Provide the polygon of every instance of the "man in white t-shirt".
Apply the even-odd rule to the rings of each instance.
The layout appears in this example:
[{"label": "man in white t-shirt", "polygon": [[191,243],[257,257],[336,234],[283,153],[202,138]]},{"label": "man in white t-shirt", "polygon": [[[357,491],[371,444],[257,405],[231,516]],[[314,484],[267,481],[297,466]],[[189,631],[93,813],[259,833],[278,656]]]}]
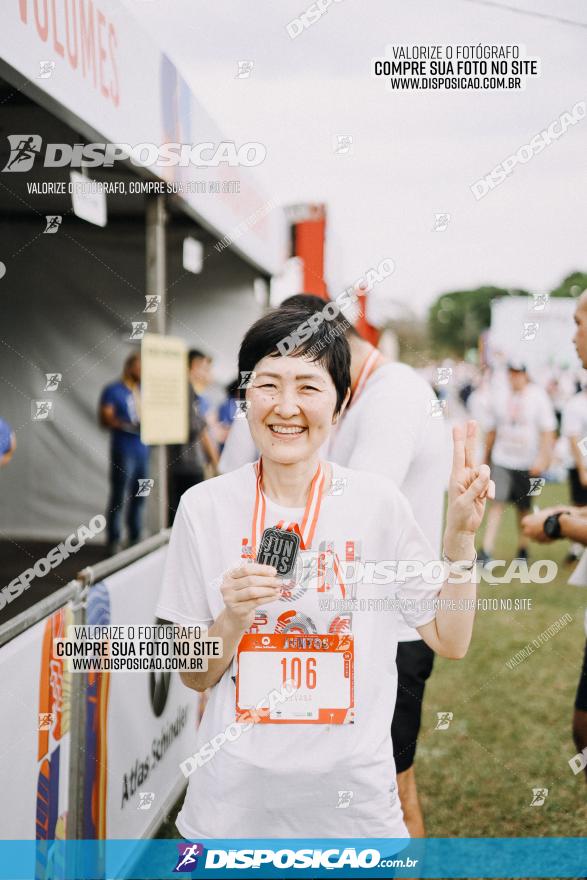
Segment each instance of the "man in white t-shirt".
[{"label": "man in white t-shirt", "polygon": [[[495,500],[489,510],[480,561],[485,564],[491,559],[498,530],[505,506],[509,502],[515,503],[518,515],[518,528],[522,518],[530,509],[530,493],[533,487],[532,478],[538,478],[549,467],[555,438],[556,420],[553,408],[546,391],[530,381],[524,363],[512,361],[508,366],[509,388],[501,394],[494,395],[484,426],[486,433],[486,445],[485,460],[487,464],[491,463],[496,490]],[[517,557],[527,558],[528,538],[519,530]]]},{"label": "man in white t-shirt", "polygon": [[[333,434],[329,452],[331,460],[350,468],[366,470],[391,479],[407,498],[417,522],[435,552],[440,548],[447,465],[449,452],[446,422],[431,387],[408,365],[391,362],[382,355],[357,396],[356,389],[362,369],[373,348],[350,326],[346,332],[351,351],[351,382],[356,391],[345,414]],[[398,648],[396,660],[398,671],[398,686],[395,711],[391,730],[397,774],[398,789],[406,824],[412,837],[424,836],[425,828],[417,791],[414,762],[420,726],[425,684],[432,671],[434,655],[415,629],[400,621],[398,627]]]},{"label": "man in white t-shirt", "polygon": [[[327,458],[345,467],[369,471],[391,479],[409,501],[417,522],[435,552],[440,551],[444,498],[450,455],[448,434],[442,411],[430,386],[410,366],[391,362],[381,355],[352,328],[343,317],[331,322],[333,331],[345,332],[351,351],[351,385],[353,392],[350,405],[333,433]],[[398,624],[398,649],[397,653],[398,683],[395,713],[391,729],[399,792],[405,821],[412,837],[424,836],[424,823],[418,797],[414,769],[416,746],[420,725],[425,684],[432,671],[434,654],[415,629],[400,620]],[[221,458],[220,470],[225,473],[257,457],[245,418],[234,422]],[[301,294],[286,299],[281,307],[303,306],[311,313],[323,310],[326,301],[313,295]]]}]

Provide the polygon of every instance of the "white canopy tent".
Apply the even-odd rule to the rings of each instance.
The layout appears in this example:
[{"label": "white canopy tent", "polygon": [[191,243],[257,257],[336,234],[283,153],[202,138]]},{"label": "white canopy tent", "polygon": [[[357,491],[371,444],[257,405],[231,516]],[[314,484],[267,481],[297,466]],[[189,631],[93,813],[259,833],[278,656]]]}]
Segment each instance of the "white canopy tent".
[{"label": "white canopy tent", "polygon": [[[124,358],[137,343],[129,339],[133,322],[148,320],[149,332],[168,332],[213,355],[217,377],[226,382],[236,373],[235,355],[243,329],[263,308],[254,291],[255,278],[269,279],[281,271],[287,254],[287,226],[283,212],[255,187],[253,169],[245,167],[179,168],[143,168],[128,161],[87,171],[92,180],[127,182],[134,180],[201,181],[208,191],[166,196],[155,212],[147,210],[147,199],[141,195],[106,195],[107,224],[103,227],[87,223],[73,214],[70,194],[31,192],[30,183],[68,183],[71,169],[44,166],[47,144],[101,142],[140,144],[221,142],[221,135],[168,58],[140,29],[140,22],[118,3],[102,2],[100,15],[88,1],[77,0],[78,21],[65,20],[71,3],[57,7],[57,21],[49,15],[46,30],[30,4],[13,4],[4,11],[0,42],[1,107],[0,169],[10,163],[10,135],[38,135],[42,145],[30,169],[22,173],[0,172],[0,260],[7,269],[0,281],[0,413],[16,430],[18,449],[13,461],[0,474],[0,529],[5,537],[59,539],[105,508],[107,495],[108,437],[97,425],[96,410],[101,388],[119,375]],[[198,276],[183,269],[181,244],[188,234],[204,243],[204,266]],[[51,419],[36,421],[31,417],[32,400],[53,400]],[[144,313],[146,294],[162,291],[163,305],[157,316]],[[210,182],[232,180],[241,192],[210,192]],[[39,78],[40,60],[54,56],[57,64],[48,78]],[[63,216],[56,234],[45,234],[46,215]],[[46,373],[63,375],[56,391],[46,390]],[[147,231],[147,219],[168,214],[168,222]],[[141,40],[141,65],[136,64],[136,43]],[[223,238],[227,247],[213,247]],[[96,17],[90,29],[90,9]]]}]

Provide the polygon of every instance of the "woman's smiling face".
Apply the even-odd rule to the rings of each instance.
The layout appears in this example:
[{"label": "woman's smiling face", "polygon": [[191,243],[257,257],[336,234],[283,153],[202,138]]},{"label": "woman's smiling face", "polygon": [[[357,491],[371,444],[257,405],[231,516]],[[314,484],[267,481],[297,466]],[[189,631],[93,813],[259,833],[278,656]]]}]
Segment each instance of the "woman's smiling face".
[{"label": "woman's smiling face", "polygon": [[318,363],[299,356],[266,356],[259,361],[254,370],[254,378],[246,393],[248,408],[247,415],[252,436],[257,448],[262,456],[280,463],[288,464],[311,458],[327,439],[331,429],[337,397],[335,385],[328,371]]}]

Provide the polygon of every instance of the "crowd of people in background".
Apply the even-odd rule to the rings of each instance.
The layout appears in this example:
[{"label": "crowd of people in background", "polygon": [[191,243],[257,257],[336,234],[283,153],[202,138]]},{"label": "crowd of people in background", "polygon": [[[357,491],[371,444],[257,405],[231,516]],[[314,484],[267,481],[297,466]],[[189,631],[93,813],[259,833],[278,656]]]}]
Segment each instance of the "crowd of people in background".
[{"label": "crowd of people in background", "polygon": [[[582,368],[548,366],[532,369],[518,358],[507,362],[498,357],[496,364],[479,367],[472,362],[447,360],[420,370],[433,387],[449,419],[457,419],[465,413],[480,424],[480,457],[491,464],[496,486],[496,499],[489,509],[479,560],[486,563],[491,560],[504,507],[508,503],[515,504],[519,523],[530,510],[539,506],[542,486],[546,483],[568,483],[572,504],[583,507],[587,505],[587,371]],[[528,538],[519,527],[517,556],[528,558]],[[566,561],[575,563],[582,553],[582,545],[572,541]]]}]

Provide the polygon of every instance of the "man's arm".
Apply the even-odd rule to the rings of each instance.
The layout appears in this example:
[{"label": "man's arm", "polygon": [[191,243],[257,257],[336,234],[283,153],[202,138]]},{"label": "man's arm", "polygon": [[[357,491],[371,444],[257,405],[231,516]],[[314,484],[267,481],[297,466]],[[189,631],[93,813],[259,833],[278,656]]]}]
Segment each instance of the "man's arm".
[{"label": "man's arm", "polygon": [[544,522],[549,515],[560,512],[559,521],[561,533],[559,537],[587,545],[587,508],[572,508],[566,507],[558,510],[548,509],[524,517],[522,521],[522,529],[525,535],[535,541],[542,543],[550,543],[553,539],[544,534]]},{"label": "man's arm", "polygon": [[579,435],[570,435],[568,438],[579,477],[582,486],[587,487],[587,469],[584,455],[579,446]]},{"label": "man's arm", "polygon": [[491,461],[491,456],[496,437],[496,429],[488,430],[485,436],[485,447],[484,462],[489,465]]},{"label": "man's arm", "polygon": [[538,476],[549,468],[555,441],[555,436],[553,431],[542,431],[540,434],[540,443],[538,455],[529,472],[531,476]]},{"label": "man's arm", "polygon": [[117,429],[135,433],[138,433],[138,426],[130,422],[124,421],[117,416],[114,405],[106,403],[107,404],[101,404],[99,410],[99,419],[102,426],[109,429]]},{"label": "man's arm", "polygon": [[586,545],[587,545],[587,508],[583,515],[569,514],[564,513],[560,515],[559,520],[561,531],[561,537]]}]

